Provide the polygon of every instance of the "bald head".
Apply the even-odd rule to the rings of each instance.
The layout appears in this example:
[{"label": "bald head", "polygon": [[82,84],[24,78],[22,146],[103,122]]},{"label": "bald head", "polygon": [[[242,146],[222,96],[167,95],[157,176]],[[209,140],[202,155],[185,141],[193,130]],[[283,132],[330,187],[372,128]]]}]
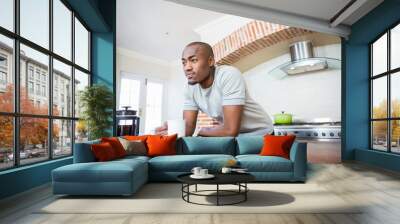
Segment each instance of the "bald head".
[{"label": "bald head", "polygon": [[186,45],[185,49],[189,47],[195,46],[196,47],[197,45],[198,49],[200,49],[205,53],[206,53],[207,58],[208,57],[210,57],[214,58],[214,55],[212,47],[207,43],[203,42],[192,42],[187,45]]}]

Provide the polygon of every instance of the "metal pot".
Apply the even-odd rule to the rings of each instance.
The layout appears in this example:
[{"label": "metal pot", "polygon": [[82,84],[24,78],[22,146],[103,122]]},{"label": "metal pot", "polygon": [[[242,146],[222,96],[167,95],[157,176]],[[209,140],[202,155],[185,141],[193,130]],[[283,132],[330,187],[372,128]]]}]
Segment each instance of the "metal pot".
[{"label": "metal pot", "polygon": [[288,114],[283,111],[282,110],[281,114],[275,114],[274,117],[274,123],[277,124],[291,124],[292,122],[292,114]]}]

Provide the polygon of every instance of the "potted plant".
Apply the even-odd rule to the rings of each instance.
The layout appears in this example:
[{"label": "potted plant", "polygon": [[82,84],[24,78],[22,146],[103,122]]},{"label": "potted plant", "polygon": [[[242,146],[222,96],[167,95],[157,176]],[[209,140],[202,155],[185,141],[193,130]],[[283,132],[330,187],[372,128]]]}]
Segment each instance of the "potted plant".
[{"label": "potted plant", "polygon": [[87,87],[79,93],[79,105],[81,109],[81,119],[85,122],[80,122],[83,123],[87,126],[89,140],[97,139],[103,137],[108,136],[111,134],[107,131],[112,125],[113,94],[106,85],[99,84],[95,84]]}]

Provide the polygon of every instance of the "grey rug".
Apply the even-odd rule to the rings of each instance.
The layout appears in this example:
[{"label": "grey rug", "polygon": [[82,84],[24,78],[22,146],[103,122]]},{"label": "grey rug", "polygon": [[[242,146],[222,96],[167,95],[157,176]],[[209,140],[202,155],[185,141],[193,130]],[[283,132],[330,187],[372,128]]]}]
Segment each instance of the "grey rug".
[{"label": "grey rug", "polygon": [[[65,196],[58,197],[53,201],[45,205],[34,213],[46,213],[63,214],[67,213],[80,214],[96,214],[100,213],[104,214],[147,213],[360,213],[360,209],[357,205],[347,202],[333,193],[318,185],[314,184],[293,184],[271,183],[249,184],[248,201],[236,205],[218,206],[209,206],[190,204],[182,200],[181,195],[181,185],[176,183],[152,183],[144,185],[135,195],[129,197],[87,197]],[[216,202],[214,196],[200,197],[194,196],[190,199],[195,202],[212,204]],[[215,189],[214,185],[201,185],[198,190],[208,190]],[[221,202],[228,203],[240,198],[230,197],[225,197]],[[223,186],[227,189],[233,188],[233,186]]]}]

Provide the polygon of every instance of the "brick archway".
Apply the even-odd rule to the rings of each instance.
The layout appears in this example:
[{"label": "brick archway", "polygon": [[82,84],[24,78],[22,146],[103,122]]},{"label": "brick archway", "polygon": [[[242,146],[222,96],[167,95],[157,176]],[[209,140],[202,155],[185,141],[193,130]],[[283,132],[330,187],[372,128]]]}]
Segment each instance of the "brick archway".
[{"label": "brick archway", "polygon": [[232,64],[238,61],[242,58],[257,51],[278,43],[284,41],[313,32],[308,30],[276,24],[260,21],[253,21],[240,28],[214,45],[213,48],[215,59],[217,64]]}]

